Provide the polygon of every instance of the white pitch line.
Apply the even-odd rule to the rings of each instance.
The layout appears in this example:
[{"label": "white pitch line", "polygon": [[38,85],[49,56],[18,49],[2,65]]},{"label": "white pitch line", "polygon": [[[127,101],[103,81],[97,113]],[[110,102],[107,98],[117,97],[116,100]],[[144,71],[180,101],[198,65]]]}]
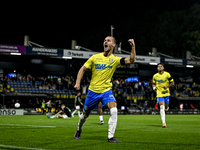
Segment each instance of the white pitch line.
[{"label": "white pitch line", "polygon": [[35,148],[25,147],[21,147],[8,145],[4,145],[0,144],[0,147],[11,148],[21,149],[34,150],[47,150],[45,149],[39,148]]},{"label": "white pitch line", "polygon": [[24,129],[26,127],[0,127],[0,128],[4,129],[5,128],[12,128],[17,129],[15,128],[19,129],[17,128],[23,128]]},{"label": "white pitch line", "polygon": [[33,125],[29,125],[15,124],[0,124],[1,125],[15,126],[27,126],[34,127],[38,127],[51,128],[56,128],[56,126],[43,126]]}]

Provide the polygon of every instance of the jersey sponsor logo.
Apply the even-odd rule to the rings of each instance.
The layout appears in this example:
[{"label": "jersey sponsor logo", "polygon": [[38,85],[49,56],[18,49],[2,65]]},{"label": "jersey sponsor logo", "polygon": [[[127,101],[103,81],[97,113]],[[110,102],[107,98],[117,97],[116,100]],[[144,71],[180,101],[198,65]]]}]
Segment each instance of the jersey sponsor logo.
[{"label": "jersey sponsor logo", "polygon": [[167,82],[167,80],[157,80],[158,83],[163,83]]},{"label": "jersey sponsor logo", "polygon": [[113,67],[111,66],[107,66],[106,68],[106,64],[95,64],[95,69],[101,70],[110,69]]},{"label": "jersey sponsor logo", "polygon": [[109,95],[109,97],[113,97],[113,95]]},{"label": "jersey sponsor logo", "polygon": [[116,98],[112,95],[109,95],[109,97],[114,99]]},{"label": "jersey sponsor logo", "polygon": [[96,58],[96,62],[100,63],[103,62],[102,58]]}]

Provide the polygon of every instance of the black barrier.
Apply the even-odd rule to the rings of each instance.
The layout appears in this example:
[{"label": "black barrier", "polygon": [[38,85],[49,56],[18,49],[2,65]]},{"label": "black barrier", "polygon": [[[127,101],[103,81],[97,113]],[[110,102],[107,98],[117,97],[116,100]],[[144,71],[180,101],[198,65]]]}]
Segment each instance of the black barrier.
[{"label": "black barrier", "polygon": [[200,66],[200,61],[194,60],[187,60],[187,65]]},{"label": "black barrier", "polygon": [[171,65],[182,65],[180,66],[185,65],[187,64],[187,60],[185,59],[169,58],[161,58],[161,63]]},{"label": "black barrier", "polygon": [[42,48],[30,47],[26,47],[26,54],[38,55],[42,55],[55,56],[63,56],[63,49],[48,48]]}]

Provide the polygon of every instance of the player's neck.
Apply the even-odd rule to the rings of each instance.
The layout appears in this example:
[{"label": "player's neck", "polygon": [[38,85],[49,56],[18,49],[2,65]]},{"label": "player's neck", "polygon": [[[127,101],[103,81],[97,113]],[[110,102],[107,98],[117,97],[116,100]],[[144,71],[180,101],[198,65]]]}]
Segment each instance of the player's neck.
[{"label": "player's neck", "polygon": [[103,54],[106,58],[107,57],[111,55],[113,50],[113,49],[109,51],[104,51]]},{"label": "player's neck", "polygon": [[159,75],[160,73],[161,75],[165,72],[163,71],[159,71]]}]

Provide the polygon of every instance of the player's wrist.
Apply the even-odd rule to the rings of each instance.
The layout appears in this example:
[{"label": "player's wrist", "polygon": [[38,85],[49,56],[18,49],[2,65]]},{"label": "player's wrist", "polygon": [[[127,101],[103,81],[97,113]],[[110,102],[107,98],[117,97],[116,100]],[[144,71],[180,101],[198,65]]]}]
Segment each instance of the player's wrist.
[{"label": "player's wrist", "polygon": [[135,50],[135,46],[131,46],[131,49],[134,50]]},{"label": "player's wrist", "polygon": [[156,88],[156,86],[154,86],[153,89],[154,91]]}]

